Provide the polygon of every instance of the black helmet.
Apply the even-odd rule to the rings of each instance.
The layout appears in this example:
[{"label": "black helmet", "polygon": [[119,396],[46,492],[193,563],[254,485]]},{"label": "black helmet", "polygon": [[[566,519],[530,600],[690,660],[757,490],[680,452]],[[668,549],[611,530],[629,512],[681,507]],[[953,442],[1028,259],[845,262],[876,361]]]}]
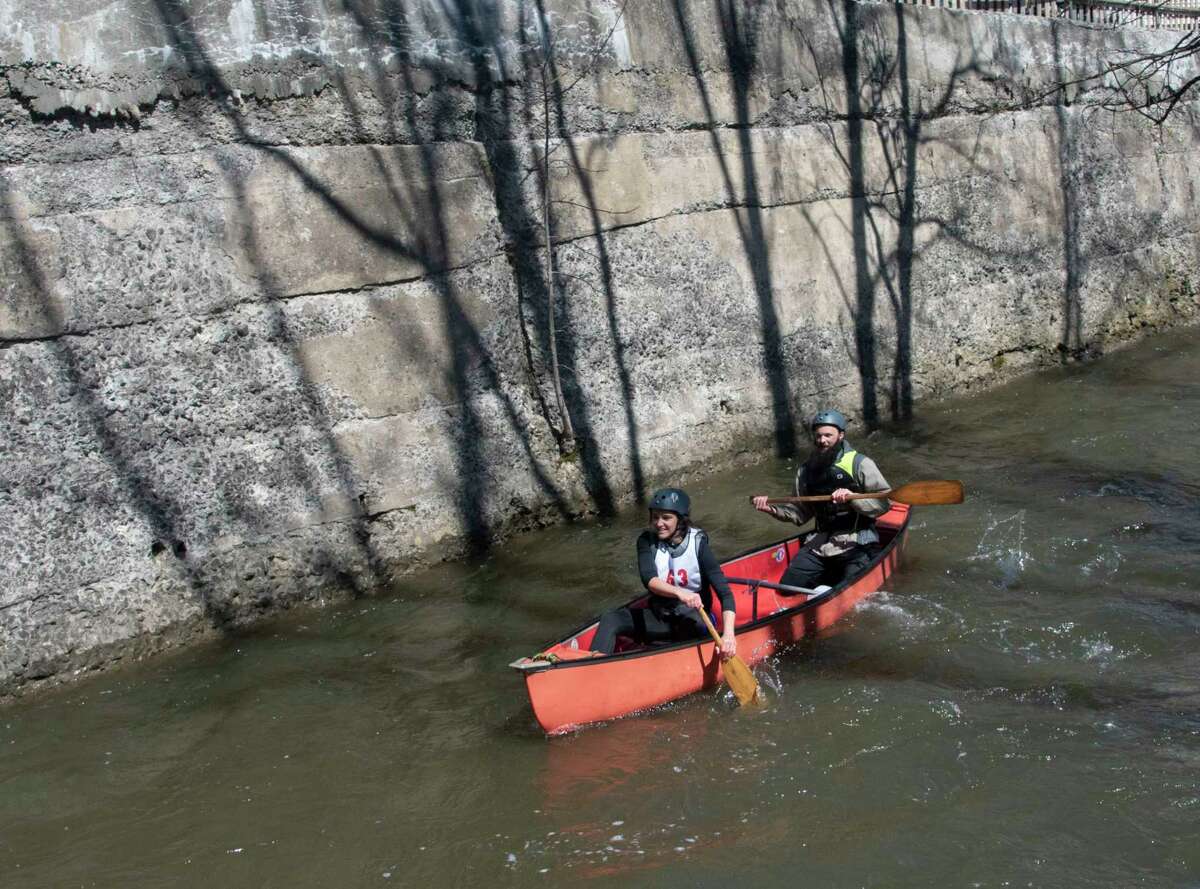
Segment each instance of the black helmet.
[{"label": "black helmet", "polygon": [[843,414],[836,410],[821,410],[813,418],[809,428],[814,429],[820,426],[833,426],[839,429],[840,431],[845,432],[847,424],[847,420]]},{"label": "black helmet", "polygon": [[684,490],[676,488],[663,488],[654,493],[649,503],[649,510],[660,510],[673,512],[680,516],[687,517],[690,512],[690,499]]}]

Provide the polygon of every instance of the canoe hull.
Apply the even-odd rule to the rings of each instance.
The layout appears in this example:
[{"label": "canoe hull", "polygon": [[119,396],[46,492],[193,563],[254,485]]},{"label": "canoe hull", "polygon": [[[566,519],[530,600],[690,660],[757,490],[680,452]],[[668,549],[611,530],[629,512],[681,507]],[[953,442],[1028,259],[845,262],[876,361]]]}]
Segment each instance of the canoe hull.
[{"label": "canoe hull", "polygon": [[[523,673],[534,716],[547,734],[561,734],[595,722],[600,722],[648,709],[722,683],[721,659],[711,638],[596,658],[535,664],[527,659],[513,663]],[[897,504],[879,520],[883,551],[865,572],[816,597],[788,596],[762,588],[734,587],[739,617],[737,632],[739,657],[751,666],[799,640],[830,629],[857,604],[881,588],[899,566],[906,536],[909,509]],[[797,537],[740,555],[723,563],[726,575],[777,582],[802,541]],[[595,631],[595,621],[546,650],[566,655],[585,649]]]}]

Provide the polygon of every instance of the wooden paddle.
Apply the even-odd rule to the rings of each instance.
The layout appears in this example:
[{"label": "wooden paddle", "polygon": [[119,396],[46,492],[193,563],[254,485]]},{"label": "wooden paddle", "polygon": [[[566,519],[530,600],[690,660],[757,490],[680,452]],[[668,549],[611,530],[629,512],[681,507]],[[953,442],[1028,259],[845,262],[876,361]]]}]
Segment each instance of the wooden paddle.
[{"label": "wooden paddle", "polygon": [[[759,691],[757,682],[747,666],[738,656],[734,655],[723,662],[723,670],[725,678],[738,700],[740,705],[744,706],[752,702],[757,698]],[[707,628],[717,645],[721,645],[721,638],[704,609],[699,608],[700,613]]]},{"label": "wooden paddle", "polygon": [[[848,499],[887,499],[900,503],[915,506],[946,505],[961,504],[964,500],[964,493],[961,481],[953,480],[931,480],[912,482],[886,491],[855,493],[850,494]],[[769,504],[777,504],[830,501],[833,495],[819,495],[793,496],[767,499]]]}]

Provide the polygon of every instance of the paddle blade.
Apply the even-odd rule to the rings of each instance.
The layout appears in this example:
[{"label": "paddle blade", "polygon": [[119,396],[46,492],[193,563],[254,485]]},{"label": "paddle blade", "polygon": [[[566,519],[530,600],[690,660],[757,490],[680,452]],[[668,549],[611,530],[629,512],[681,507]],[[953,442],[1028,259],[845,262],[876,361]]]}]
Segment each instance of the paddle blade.
[{"label": "paddle blade", "polygon": [[747,666],[737,655],[723,662],[722,668],[724,677],[737,698],[742,707],[756,700],[759,691],[757,682]]},{"label": "paddle blade", "polygon": [[965,498],[961,481],[953,480],[932,480],[908,483],[891,490],[886,497],[895,502],[916,506],[961,504]]}]

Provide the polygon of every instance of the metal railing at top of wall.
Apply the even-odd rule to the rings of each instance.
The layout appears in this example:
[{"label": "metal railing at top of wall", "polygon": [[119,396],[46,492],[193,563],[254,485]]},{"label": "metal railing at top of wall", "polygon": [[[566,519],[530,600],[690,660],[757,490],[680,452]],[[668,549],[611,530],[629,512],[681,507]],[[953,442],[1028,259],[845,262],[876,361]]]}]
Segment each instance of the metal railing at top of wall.
[{"label": "metal railing at top of wall", "polygon": [[1187,31],[1200,29],[1200,0],[1170,0],[1162,3],[1146,2],[1125,2],[1121,0],[864,0],[864,2],[898,2],[910,5],[979,12],[990,12],[1056,18],[1101,26],[1176,30]]}]

